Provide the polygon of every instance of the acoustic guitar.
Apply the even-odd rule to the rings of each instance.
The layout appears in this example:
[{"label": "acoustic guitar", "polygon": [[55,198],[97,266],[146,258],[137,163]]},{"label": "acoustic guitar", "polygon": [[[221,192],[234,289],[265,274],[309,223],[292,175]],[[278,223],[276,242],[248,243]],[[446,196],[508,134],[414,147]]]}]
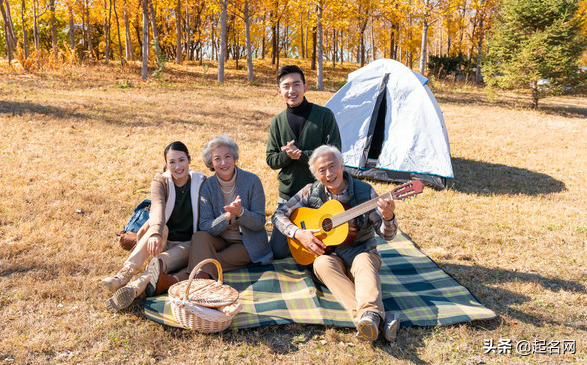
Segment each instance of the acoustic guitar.
[{"label": "acoustic guitar", "polygon": [[[423,183],[419,180],[415,180],[397,187],[391,191],[352,208],[346,203],[335,200],[330,200],[324,203],[320,208],[316,209],[305,207],[301,207],[294,210],[289,218],[296,226],[302,229],[320,229],[320,232],[315,233],[315,236],[321,240],[327,247],[326,253],[331,253],[335,246],[353,243],[356,236],[357,231],[354,219],[359,216],[376,208],[378,199],[385,199],[402,200],[420,193],[423,191]],[[287,239],[290,250],[294,259],[301,265],[308,265],[314,262],[316,256],[308,250],[297,240],[287,237]]]}]

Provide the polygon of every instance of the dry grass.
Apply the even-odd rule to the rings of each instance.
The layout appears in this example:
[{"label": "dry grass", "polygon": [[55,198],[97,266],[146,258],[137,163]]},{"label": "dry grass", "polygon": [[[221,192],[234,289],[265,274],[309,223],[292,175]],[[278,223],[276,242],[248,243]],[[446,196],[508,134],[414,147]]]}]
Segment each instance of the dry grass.
[{"label": "dry grass", "polygon": [[[436,83],[432,86],[443,110],[451,143],[456,180],[445,192],[428,189],[416,199],[398,204],[399,225],[421,249],[474,293],[486,305],[500,314],[497,320],[443,327],[402,329],[396,344],[377,342],[373,345],[356,340],[350,329],[292,325],[207,335],[164,327],[143,319],[139,301],[120,314],[105,313],[102,302],[109,296],[96,285],[98,280],[118,269],[128,253],[114,246],[114,234],[122,227],[135,204],[148,196],[151,178],[163,165],[162,151],[166,144],[179,138],[192,149],[194,170],[206,171],[199,155],[204,142],[223,131],[235,138],[242,148],[240,166],[261,176],[267,197],[267,215],[272,214],[277,196],[276,174],[266,166],[264,154],[270,118],[284,107],[276,94],[272,67],[266,62],[256,64],[260,81],[248,86],[244,70],[234,71],[234,63],[228,63],[227,85],[217,86],[214,65],[169,66],[160,78],[141,82],[138,65],[80,66],[34,74],[0,69],[0,327],[0,361],[4,363],[160,363],[164,364],[193,363],[375,363],[380,364],[587,363],[586,279],[587,205],[586,171],[587,99],[575,97],[545,99],[542,110],[531,112],[529,100],[513,95],[503,95],[497,102],[489,102],[481,90],[464,86]],[[527,340],[576,340],[576,354],[552,355],[483,354],[483,339]],[[309,91],[308,99],[323,105],[356,65],[325,71],[327,92]],[[375,187],[381,194],[390,187],[376,182]]]}]

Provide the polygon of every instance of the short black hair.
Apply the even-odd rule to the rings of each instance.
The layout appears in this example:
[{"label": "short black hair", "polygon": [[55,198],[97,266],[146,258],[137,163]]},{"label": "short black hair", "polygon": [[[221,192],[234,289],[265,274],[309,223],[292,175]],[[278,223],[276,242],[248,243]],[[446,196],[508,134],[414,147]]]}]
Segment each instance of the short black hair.
[{"label": "short black hair", "polygon": [[306,83],[304,74],[303,72],[298,66],[294,65],[285,65],[280,68],[277,73],[277,82],[279,86],[280,80],[281,78],[287,74],[296,73],[300,74],[302,80],[304,84]]}]

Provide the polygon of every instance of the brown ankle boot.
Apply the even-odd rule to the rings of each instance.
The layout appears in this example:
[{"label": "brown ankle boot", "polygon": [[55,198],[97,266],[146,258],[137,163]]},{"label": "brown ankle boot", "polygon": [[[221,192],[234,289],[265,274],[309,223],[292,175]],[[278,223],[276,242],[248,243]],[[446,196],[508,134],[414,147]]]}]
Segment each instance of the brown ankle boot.
[{"label": "brown ankle boot", "polygon": [[176,277],[166,274],[163,269],[163,261],[159,258],[153,258],[149,264],[148,271],[150,283],[147,285],[146,292],[147,296],[155,296],[164,293],[168,290],[170,286],[178,282],[178,280]]}]

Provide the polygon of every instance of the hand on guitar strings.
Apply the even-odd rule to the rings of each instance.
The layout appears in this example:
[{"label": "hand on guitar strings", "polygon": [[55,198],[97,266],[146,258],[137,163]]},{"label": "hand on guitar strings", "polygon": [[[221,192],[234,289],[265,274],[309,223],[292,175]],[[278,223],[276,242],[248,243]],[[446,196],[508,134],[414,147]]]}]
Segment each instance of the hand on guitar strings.
[{"label": "hand on guitar strings", "polygon": [[281,150],[287,153],[290,158],[296,160],[300,158],[302,151],[303,150],[298,149],[294,144],[295,140],[290,140],[286,145],[281,147]]},{"label": "hand on guitar strings", "polygon": [[311,229],[307,230],[303,229],[299,229],[294,233],[294,238],[300,242],[306,249],[316,256],[320,256],[324,254],[326,247],[324,243],[319,239],[315,235],[315,233],[319,233],[321,229]]},{"label": "hand on guitar strings", "polygon": [[227,222],[228,222],[233,218],[241,214],[243,210],[241,203],[241,199],[240,196],[237,196],[234,201],[230,204],[223,207],[225,210],[224,216]]},{"label": "hand on guitar strings", "polygon": [[395,202],[391,199],[379,199],[377,202],[378,206],[378,210],[383,218],[383,219],[388,221],[393,219],[394,215],[395,206]]}]

